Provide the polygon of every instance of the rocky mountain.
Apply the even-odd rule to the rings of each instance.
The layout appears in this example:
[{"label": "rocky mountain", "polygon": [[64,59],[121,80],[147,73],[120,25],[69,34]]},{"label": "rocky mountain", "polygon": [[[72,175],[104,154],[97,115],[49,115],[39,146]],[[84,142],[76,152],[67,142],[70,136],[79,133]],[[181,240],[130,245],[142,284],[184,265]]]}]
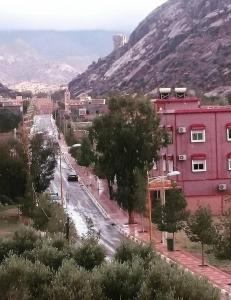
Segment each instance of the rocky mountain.
[{"label": "rocky mountain", "polygon": [[92,61],[111,52],[112,48],[112,36],[115,32],[107,31],[65,31],[61,32],[57,31],[0,31],[0,81],[9,85],[21,82],[37,82],[53,84],[68,83],[77,74],[83,72]]},{"label": "rocky mountain", "polygon": [[0,96],[5,97],[10,97],[14,98],[18,93],[16,93],[16,92],[9,89],[7,87],[0,83]]},{"label": "rocky mountain", "polygon": [[186,86],[192,88],[209,96],[224,96],[231,95],[231,0],[169,0],[163,5],[156,9],[144,20],[138,26],[131,35],[127,44],[99,61],[90,65],[86,71],[72,80],[69,85],[73,97],[84,91],[100,95],[114,91],[153,93],[157,87],[162,86],[170,87],[175,86],[181,87]]}]

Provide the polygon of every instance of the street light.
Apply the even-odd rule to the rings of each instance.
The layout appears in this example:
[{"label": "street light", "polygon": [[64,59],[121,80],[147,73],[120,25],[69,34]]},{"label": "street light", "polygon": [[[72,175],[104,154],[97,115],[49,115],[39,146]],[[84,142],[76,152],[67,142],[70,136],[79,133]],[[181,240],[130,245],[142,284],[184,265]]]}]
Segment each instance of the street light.
[{"label": "street light", "polygon": [[62,159],[62,153],[61,148],[59,144],[57,144],[57,146],[59,150],[59,164],[60,180],[60,186],[61,196],[61,200],[62,206],[64,205],[63,196],[63,187],[62,172],[62,167],[61,163]]},{"label": "street light", "polygon": [[[154,177],[150,178],[148,177],[148,201],[149,219],[149,232],[150,242],[152,242],[152,214],[151,210],[152,208],[150,194],[149,187],[150,189],[150,184],[157,181],[160,181],[161,183],[160,196],[161,194],[161,204],[162,206],[165,205],[165,194],[164,183],[164,179],[168,178],[169,177],[176,176],[180,175],[180,172],[176,170],[171,172],[170,172],[165,175],[161,176]],[[166,239],[166,232],[162,232],[162,241],[160,242],[164,242]],[[146,174],[148,175],[148,173]]]}]

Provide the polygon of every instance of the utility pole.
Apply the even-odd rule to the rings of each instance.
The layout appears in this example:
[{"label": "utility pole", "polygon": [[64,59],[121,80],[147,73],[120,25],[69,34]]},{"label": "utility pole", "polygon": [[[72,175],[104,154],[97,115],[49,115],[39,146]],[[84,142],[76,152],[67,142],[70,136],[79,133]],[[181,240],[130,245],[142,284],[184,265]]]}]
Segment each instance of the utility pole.
[{"label": "utility pole", "polygon": [[70,227],[70,219],[71,218],[67,217],[67,221],[65,223],[65,236],[68,242],[69,242]]},{"label": "utility pole", "polygon": [[63,196],[63,186],[62,177],[62,173],[61,158],[61,149],[59,146],[59,148],[60,152],[59,150],[60,158],[60,181],[61,195],[61,199],[62,207],[64,205]]},{"label": "utility pole", "polygon": [[149,182],[149,174],[147,170],[147,192],[148,200],[147,198],[148,202],[148,211],[149,227],[149,233],[150,245],[152,242],[152,210],[151,199],[150,195]]}]

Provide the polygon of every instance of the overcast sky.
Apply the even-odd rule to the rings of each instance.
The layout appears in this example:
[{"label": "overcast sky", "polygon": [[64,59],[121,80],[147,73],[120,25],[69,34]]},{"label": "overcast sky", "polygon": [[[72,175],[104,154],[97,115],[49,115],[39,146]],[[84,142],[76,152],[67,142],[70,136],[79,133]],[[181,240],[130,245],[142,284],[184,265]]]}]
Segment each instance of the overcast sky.
[{"label": "overcast sky", "polygon": [[88,29],[131,30],[148,14],[155,8],[167,0],[0,0],[0,29],[54,29],[59,30],[78,29],[76,30]]}]

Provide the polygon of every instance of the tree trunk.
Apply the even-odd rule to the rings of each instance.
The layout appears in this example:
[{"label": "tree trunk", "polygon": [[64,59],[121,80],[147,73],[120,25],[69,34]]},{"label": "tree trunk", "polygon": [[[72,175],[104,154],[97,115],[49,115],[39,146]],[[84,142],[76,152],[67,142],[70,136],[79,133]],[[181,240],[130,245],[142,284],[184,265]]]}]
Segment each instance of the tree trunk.
[{"label": "tree trunk", "polygon": [[144,233],[144,221],[143,223],[144,216],[143,218],[143,213],[141,213],[141,221],[142,233]]},{"label": "tree trunk", "polygon": [[175,249],[175,232],[171,233],[173,234],[173,252]]},{"label": "tree trunk", "polygon": [[107,179],[107,181],[109,192],[110,200],[113,200],[113,187],[111,183],[110,179]]},{"label": "tree trunk", "polygon": [[128,211],[129,216],[128,221],[129,224],[134,224],[135,223],[134,216],[134,212],[132,211]]},{"label": "tree trunk", "polygon": [[201,247],[202,253],[202,266],[204,266],[204,245],[205,244],[201,243],[202,249]]}]

